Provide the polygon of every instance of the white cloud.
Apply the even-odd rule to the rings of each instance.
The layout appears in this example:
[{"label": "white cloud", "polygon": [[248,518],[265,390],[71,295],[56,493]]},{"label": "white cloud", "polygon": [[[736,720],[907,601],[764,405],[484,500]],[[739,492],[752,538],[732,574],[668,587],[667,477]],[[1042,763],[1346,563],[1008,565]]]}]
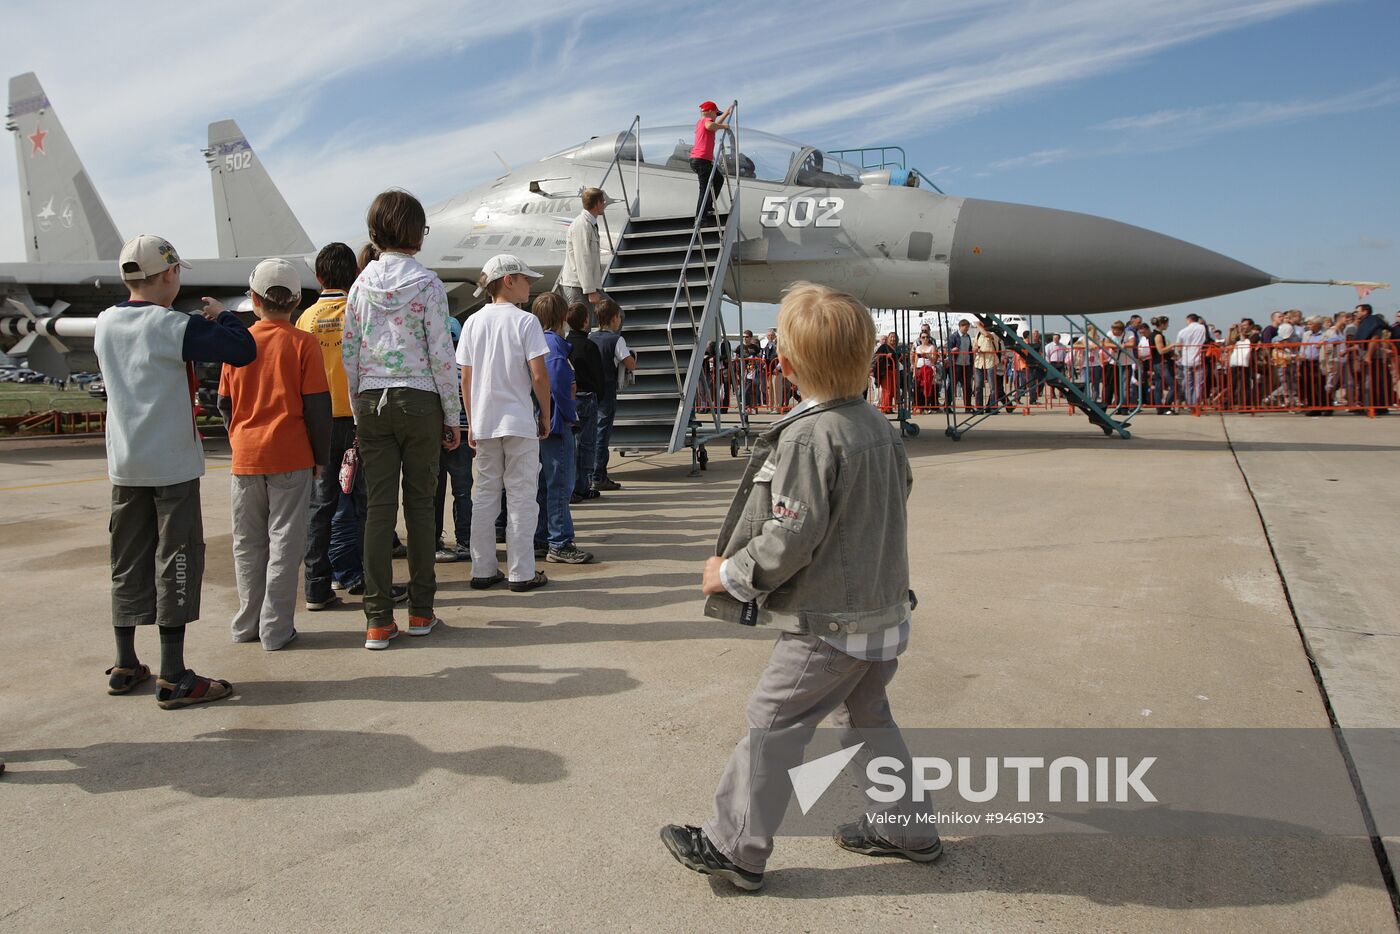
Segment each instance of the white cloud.
[{"label": "white cloud", "polygon": [[990,168],[997,170],[1004,170],[1028,167],[1038,167],[1060,161],[1070,155],[1070,151],[1063,148],[1055,148],[1036,151],[1025,155],[999,160],[991,163]]},{"label": "white cloud", "polygon": [[1061,147],[998,160],[990,164],[989,168],[998,171],[1041,166],[1072,159],[1152,152],[1184,148],[1218,135],[1333,115],[1359,112],[1400,103],[1400,79],[1391,79],[1328,97],[1274,102],[1258,101],[1227,103],[1189,108],[1161,110],[1141,115],[1120,117],[1096,125],[1093,129],[1113,133],[1113,140],[1108,143],[1077,148]]},{"label": "white cloud", "polygon": [[1254,101],[1229,103],[1174,110],[1164,110],[1142,115],[1117,118],[1098,125],[1095,129],[1135,133],[1151,133],[1165,129],[1175,137],[1186,136],[1194,140],[1222,133],[1292,122],[1316,117],[1357,112],[1400,102],[1400,79],[1392,79],[1329,97],[1283,101]]},{"label": "white cloud", "polygon": [[1362,248],[1376,250],[1389,250],[1392,246],[1392,241],[1386,239],[1374,238],[1364,234],[1359,237],[1359,244]]}]

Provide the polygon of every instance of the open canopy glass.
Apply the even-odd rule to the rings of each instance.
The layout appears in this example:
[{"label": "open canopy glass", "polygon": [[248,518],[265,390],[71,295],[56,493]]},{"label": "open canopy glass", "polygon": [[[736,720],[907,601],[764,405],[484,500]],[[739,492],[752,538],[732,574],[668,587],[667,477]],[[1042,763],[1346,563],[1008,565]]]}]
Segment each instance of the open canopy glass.
[{"label": "open canopy glass", "polygon": [[[818,188],[855,188],[861,185],[861,168],[826,154],[817,148],[767,133],[745,129],[740,134],[740,149],[737,161],[738,173],[741,178]],[[640,157],[643,164],[686,173],[691,171],[689,159],[695,133],[692,126],[646,127],[638,134],[622,133],[594,138],[560,154],[564,158],[595,162],[610,162],[616,154],[623,165],[633,161],[640,145]],[[718,153],[722,171],[728,171],[734,161],[726,149]]]}]

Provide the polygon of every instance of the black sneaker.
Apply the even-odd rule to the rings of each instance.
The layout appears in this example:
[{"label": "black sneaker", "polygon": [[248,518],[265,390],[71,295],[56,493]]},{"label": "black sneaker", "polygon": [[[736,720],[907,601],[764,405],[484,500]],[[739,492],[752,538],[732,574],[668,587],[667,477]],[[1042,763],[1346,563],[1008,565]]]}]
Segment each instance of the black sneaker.
[{"label": "black sneaker", "polygon": [[534,557],[537,559],[545,559],[549,550],[547,543],[536,543],[534,547]]},{"label": "black sneaker", "polygon": [[591,562],[594,558],[593,554],[580,549],[571,542],[561,547],[550,547],[546,558],[549,562],[571,564],[586,564]]},{"label": "black sneaker", "polygon": [[346,591],[349,595],[356,596],[362,596],[365,592],[365,585],[362,579],[347,586]]},{"label": "black sneaker", "polygon": [[488,589],[499,583],[503,582],[508,578],[500,571],[489,577],[472,577],[470,583],[471,589],[480,590]]},{"label": "black sneaker", "polygon": [[407,545],[400,543],[393,546],[392,551],[392,557],[397,559],[406,557],[408,553]]},{"label": "black sneaker", "polygon": [[508,586],[510,591],[515,592],[525,592],[542,587],[548,583],[546,575],[542,572],[537,572],[532,579],[525,581],[510,581]]},{"label": "black sneaker", "polygon": [[450,549],[444,546],[439,546],[435,552],[435,563],[453,563],[461,559],[458,551],[454,548]]},{"label": "black sneaker", "polygon": [[870,826],[867,817],[862,816],[859,820],[840,825],[833,834],[833,838],[837,845],[846,850],[867,855],[880,856],[894,856],[917,862],[933,862],[942,855],[942,846],[941,839],[935,838],[931,845],[918,849],[908,849],[897,846],[885,840]]},{"label": "black sneaker", "polygon": [[699,873],[719,877],[746,891],[756,891],[763,886],[764,874],[747,871],[737,866],[711,843],[699,827],[688,825],[666,825],[660,832],[662,842],[675,859],[684,866]]},{"label": "black sneaker", "polygon": [[590,487],[597,491],[617,491],[622,489],[621,484],[609,478],[601,480],[594,480]]}]

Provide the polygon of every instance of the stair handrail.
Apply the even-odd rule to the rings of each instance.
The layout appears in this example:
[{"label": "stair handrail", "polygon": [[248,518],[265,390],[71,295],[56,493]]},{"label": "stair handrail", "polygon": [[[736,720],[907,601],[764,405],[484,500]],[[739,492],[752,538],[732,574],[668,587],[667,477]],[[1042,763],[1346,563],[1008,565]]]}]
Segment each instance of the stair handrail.
[{"label": "stair handrail", "polygon": [[[1091,421],[1109,431],[1114,431],[1126,438],[1128,422],[1142,409],[1141,392],[1136,407],[1124,418],[1114,418],[1097,402],[1083,392],[1076,382],[1067,378],[1036,348],[1020,337],[1015,328],[1007,325],[998,314],[973,312],[974,316],[986,324],[1000,336],[1012,349],[1035,366],[1042,381],[1051,384],[1062,383],[1073,387],[1081,408]],[[1080,316],[1088,328],[1093,326],[1086,316]],[[1066,320],[1073,326],[1073,316],[1065,315]],[[1089,349],[1086,340],[1086,354]]]},{"label": "stair handrail", "polygon": [[[620,137],[613,156],[604,175],[596,187],[603,190],[614,169],[618,170],[619,180],[622,187],[623,200],[627,207],[629,220],[636,217],[640,211],[640,143],[641,121],[640,115],[636,115],[626,131]],[[625,141],[630,138],[633,140],[634,199],[629,199],[624,172],[621,167],[621,159]]]},{"label": "stair handrail", "polygon": [[[640,140],[641,122],[640,115],[636,115],[620,139],[608,168],[596,187],[603,190],[614,169],[618,170],[619,180],[622,187],[623,201],[626,207],[628,216],[628,225],[640,210]],[[621,167],[621,157],[623,150],[623,143],[630,137],[633,141],[634,181],[634,198],[629,201],[624,172]],[[617,243],[612,234],[605,210],[600,216],[611,254],[608,267],[604,272],[604,280],[617,260]],[[627,232],[624,226],[623,236]]]}]

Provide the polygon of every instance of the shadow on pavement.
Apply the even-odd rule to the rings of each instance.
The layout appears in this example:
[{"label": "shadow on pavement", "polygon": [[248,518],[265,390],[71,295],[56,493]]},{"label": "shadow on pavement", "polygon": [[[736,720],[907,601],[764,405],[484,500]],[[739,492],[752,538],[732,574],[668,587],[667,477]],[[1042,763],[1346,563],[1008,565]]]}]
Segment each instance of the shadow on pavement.
[{"label": "shadow on pavement", "polygon": [[[946,842],[944,858],[931,865],[892,861],[841,868],[783,868],[768,873],[768,897],[800,899],[835,899],[851,896],[901,896],[993,892],[1013,895],[1052,894],[1081,898],[1103,905],[1137,905],[1174,909],[1198,909],[1303,903],[1346,885],[1382,891],[1383,886],[1369,843],[1358,839],[1272,835],[1263,827],[1253,838],[1164,838],[1088,835],[982,836]],[[717,894],[741,894],[726,884],[714,886]]]},{"label": "shadow on pavement", "polygon": [[[68,784],[92,794],[166,787],[200,797],[226,797],[252,799],[332,795],[384,791],[412,786],[431,770],[444,770],[465,777],[499,778],[515,784],[537,784],[561,780],[567,776],[566,760],[551,751],[502,744],[457,752],[434,752],[406,735],[335,730],[228,729],[179,742],[110,742],[81,747],[5,751],[10,768],[2,786]],[[25,763],[62,762],[62,769],[29,769]]]},{"label": "shadow on pavement", "polygon": [[[1143,431],[1126,440],[1115,437],[1105,437],[1096,432],[1008,431],[973,431],[954,443],[939,433],[906,440],[906,449],[911,460],[950,454],[985,452],[1038,452],[1046,450],[1087,450],[1138,453],[1173,451],[1185,452],[1228,451],[1231,445],[1222,438],[1152,438]],[[1311,452],[1349,453],[1388,453],[1400,451],[1400,444],[1344,442],[1243,441],[1236,439],[1233,443],[1234,450],[1245,453],[1288,453]],[[1136,425],[1131,430],[1140,431]]]},{"label": "shadow on pavement", "polygon": [[[578,645],[609,642],[634,643],[721,639],[772,641],[777,634],[772,630],[744,627],[703,617],[698,613],[692,618],[674,620],[622,622],[574,619],[548,623],[530,620],[493,620],[483,623],[474,623],[454,618],[450,625],[438,627],[423,647],[490,649],[554,645]],[[363,627],[341,630],[300,631],[298,640],[285,651],[298,652],[309,650],[360,650],[364,636]],[[403,649],[417,648],[417,643],[407,643]]]},{"label": "shadow on pavement", "polygon": [[[438,582],[437,607],[488,608],[560,608],[567,607],[613,611],[622,610],[646,611],[678,603],[694,603],[698,617],[703,601],[700,588],[701,568],[697,561],[696,571],[620,576],[608,573],[595,577],[553,578],[547,587],[525,593],[513,593],[503,583],[484,591],[471,591],[468,580]],[[541,563],[540,567],[548,574],[552,566]],[[628,591],[633,587],[646,587],[644,592]],[[459,600],[450,597],[457,593],[463,594]]]},{"label": "shadow on pavement", "polygon": [[249,707],[349,701],[392,701],[400,704],[477,701],[517,703],[560,700],[616,694],[636,688],[641,684],[623,669],[594,667],[547,668],[535,665],[482,665],[447,668],[427,675],[380,675],[342,680],[241,681],[238,685],[238,706]]}]

